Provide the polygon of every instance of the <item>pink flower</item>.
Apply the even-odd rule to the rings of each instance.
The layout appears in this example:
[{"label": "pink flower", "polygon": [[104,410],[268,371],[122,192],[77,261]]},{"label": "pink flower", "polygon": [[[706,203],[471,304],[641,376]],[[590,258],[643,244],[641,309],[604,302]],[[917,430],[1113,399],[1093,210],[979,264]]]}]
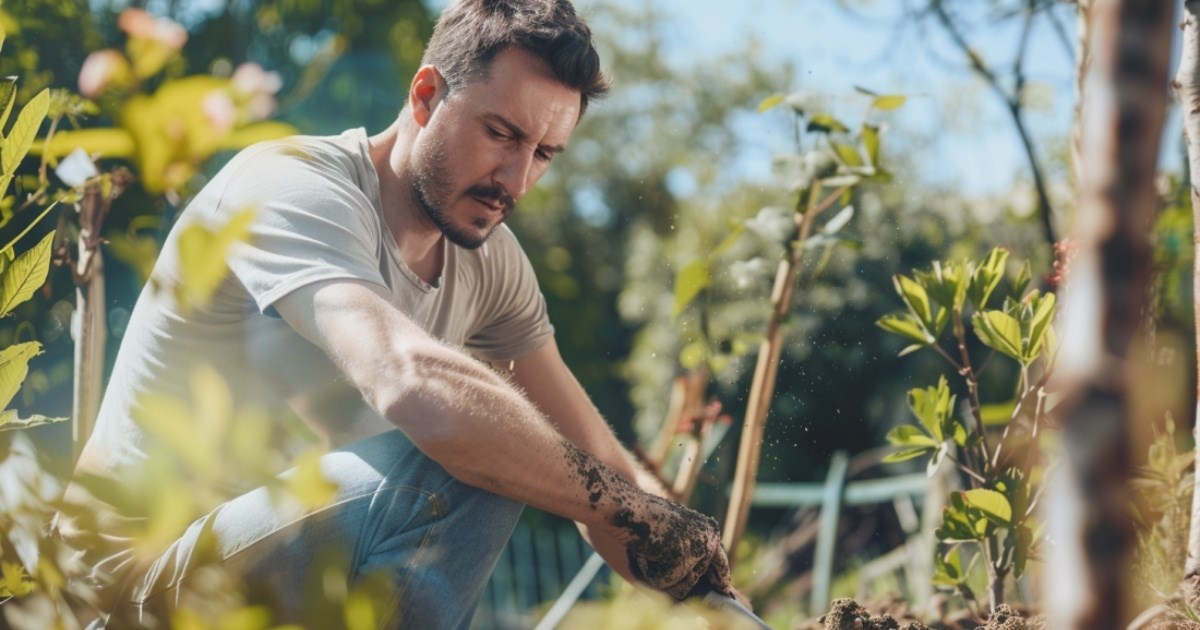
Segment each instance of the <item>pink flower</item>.
[{"label": "pink flower", "polygon": [[173,50],[177,51],[181,49],[187,40],[187,32],[181,25],[167,18],[157,18],[143,10],[134,8],[124,10],[118,19],[118,27],[132,37],[156,41]]},{"label": "pink flower", "polygon": [[201,104],[201,108],[206,118],[218,134],[223,134],[232,130],[237,119],[237,111],[236,106],[228,93],[224,90],[215,90],[206,97]]},{"label": "pink flower", "polygon": [[111,49],[104,49],[90,54],[86,59],[80,71],[78,79],[78,86],[81,95],[93,99],[98,98],[111,83],[115,80],[119,82],[129,74],[129,64],[125,57],[118,51]]},{"label": "pink flower", "polygon": [[1051,273],[1044,277],[1049,290],[1055,290],[1061,287],[1068,279],[1072,260],[1078,252],[1079,248],[1078,242],[1068,238],[1054,243],[1053,248],[1055,256]]},{"label": "pink flower", "polygon": [[262,93],[273,95],[281,89],[282,81],[278,73],[265,71],[259,64],[252,62],[247,62],[239,65],[235,70],[231,78],[234,89],[245,94],[256,93]]},{"label": "pink flower", "polygon": [[250,120],[259,120],[267,118],[274,112],[276,105],[274,95],[282,88],[282,81],[278,73],[265,71],[258,63],[248,62],[238,66],[231,77],[232,87],[241,102],[245,103],[247,114]]}]

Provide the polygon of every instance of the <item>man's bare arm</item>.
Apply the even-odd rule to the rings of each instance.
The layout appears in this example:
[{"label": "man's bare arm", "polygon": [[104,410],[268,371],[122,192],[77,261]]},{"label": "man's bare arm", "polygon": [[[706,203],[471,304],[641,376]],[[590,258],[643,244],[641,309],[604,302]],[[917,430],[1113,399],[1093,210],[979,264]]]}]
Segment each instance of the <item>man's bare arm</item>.
[{"label": "man's bare arm", "polygon": [[[582,387],[563,361],[555,340],[551,338],[536,350],[510,363],[495,363],[495,367],[509,375],[535,405],[566,438],[601,461],[642,490],[666,497],[666,489],[656,478],[636,464],[633,458],[619,442]],[[624,543],[580,523],[581,532],[612,568],[628,580],[633,580],[626,557]]]},{"label": "man's bare arm", "polygon": [[420,450],[461,481],[572,519],[624,543],[632,576],[680,598],[708,573],[718,589],[729,588],[715,520],[637,489],[624,476],[563,437],[519,390],[489,367],[432,338],[388,302],[383,288],[362,281],[324,281],[295,291],[277,302],[275,307],[292,328],[326,351],[376,411],[406,434]]}]

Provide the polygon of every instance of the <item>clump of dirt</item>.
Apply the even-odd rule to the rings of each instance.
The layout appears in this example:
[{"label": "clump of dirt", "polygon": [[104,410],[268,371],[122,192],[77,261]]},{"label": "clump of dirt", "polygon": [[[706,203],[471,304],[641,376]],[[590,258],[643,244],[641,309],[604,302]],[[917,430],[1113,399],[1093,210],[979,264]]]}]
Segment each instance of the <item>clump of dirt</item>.
[{"label": "clump of dirt", "polygon": [[834,600],[828,613],[818,619],[816,624],[809,622],[800,626],[800,630],[1049,630],[1045,620],[1041,616],[1027,617],[1008,605],[1000,604],[983,625],[977,621],[944,619],[927,624],[912,617],[904,600],[896,600],[882,607],[884,611],[874,616],[867,608],[850,598]]},{"label": "clump of dirt", "polygon": [[930,630],[929,626],[917,621],[907,622],[903,625],[891,615],[886,613],[873,617],[868,610],[849,597],[832,601],[830,611],[819,619],[824,630]]},{"label": "clump of dirt", "polygon": [[981,626],[981,630],[1046,630],[1046,621],[1040,617],[1027,618],[1006,604],[1000,604],[990,616],[986,624]]}]

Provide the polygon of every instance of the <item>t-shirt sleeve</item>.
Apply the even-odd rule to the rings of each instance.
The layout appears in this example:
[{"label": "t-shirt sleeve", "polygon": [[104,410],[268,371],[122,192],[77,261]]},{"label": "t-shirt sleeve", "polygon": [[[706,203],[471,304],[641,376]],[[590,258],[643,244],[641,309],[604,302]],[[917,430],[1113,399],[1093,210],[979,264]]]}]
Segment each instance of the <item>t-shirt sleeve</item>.
[{"label": "t-shirt sleeve", "polygon": [[532,266],[516,239],[506,227],[502,226],[488,243],[488,257],[495,256],[497,265],[489,266],[496,273],[483,297],[487,302],[482,312],[486,314],[481,324],[467,339],[466,346],[475,355],[485,360],[499,362],[509,361],[530,354],[553,336],[554,330],[549,320],[545,301]]},{"label": "t-shirt sleeve", "polygon": [[231,273],[243,285],[261,313],[273,314],[272,306],[278,299],[306,285],[333,279],[356,279],[384,285],[378,255],[380,226],[372,203],[358,186],[346,163],[320,154],[303,154],[296,150],[267,149],[246,160],[233,171],[214,208],[219,221],[247,208],[255,211],[247,239],[232,246],[228,260]]}]

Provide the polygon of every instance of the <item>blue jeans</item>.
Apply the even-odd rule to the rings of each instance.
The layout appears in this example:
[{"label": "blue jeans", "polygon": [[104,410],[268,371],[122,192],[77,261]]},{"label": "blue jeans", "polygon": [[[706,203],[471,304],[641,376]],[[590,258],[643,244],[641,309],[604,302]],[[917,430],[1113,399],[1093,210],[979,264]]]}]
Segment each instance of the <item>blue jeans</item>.
[{"label": "blue jeans", "polygon": [[214,540],[218,561],[255,589],[269,591],[277,604],[278,622],[303,623],[305,584],[324,551],[342,550],[349,559],[349,583],[381,571],[393,584],[384,627],[439,629],[466,628],[524,505],[460,482],[419,451],[399,430],[393,430],[332,451],[320,460],[323,475],[340,487],[328,506],[292,519],[276,510],[265,488],[258,488],[224,504],[195,522],[143,573],[125,587],[127,608],[116,611],[112,624],[119,619],[138,619],[142,613],[162,614],[177,602],[180,583],[188,580],[203,540]]}]

